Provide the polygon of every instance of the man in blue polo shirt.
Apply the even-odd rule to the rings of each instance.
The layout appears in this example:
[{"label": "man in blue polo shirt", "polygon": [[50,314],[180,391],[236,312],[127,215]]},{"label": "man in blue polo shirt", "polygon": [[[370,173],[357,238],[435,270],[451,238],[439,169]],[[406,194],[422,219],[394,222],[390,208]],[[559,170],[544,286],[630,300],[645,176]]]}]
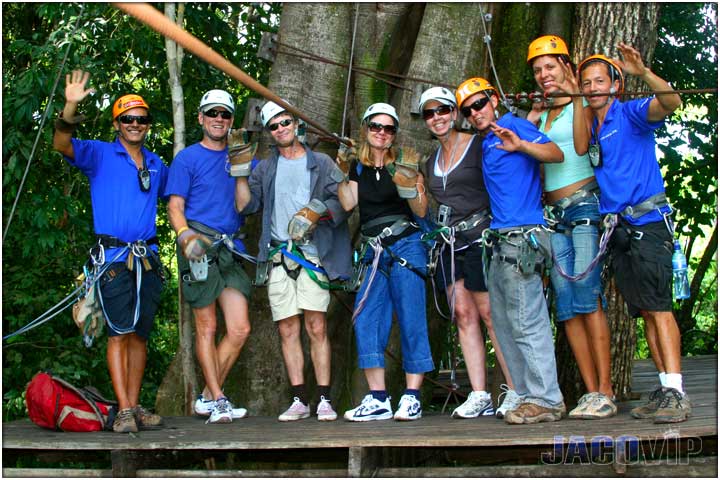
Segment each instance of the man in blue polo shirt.
[{"label": "man in blue polo shirt", "polygon": [[154,427],[162,424],[161,417],[146,410],[138,402],[147,357],[146,346],[158,305],[163,282],[162,266],[157,255],[156,221],[157,201],[166,185],[168,170],[160,158],[143,146],[152,119],[146,102],[139,95],[124,95],[113,103],[113,123],[117,136],[113,143],[72,138],[75,129],[84,117],[76,114],[78,104],[95,90],[85,88],[90,76],[88,72],[76,70],[66,76],[66,102],[62,113],[56,122],[53,145],[71,165],[80,169],[89,179],[97,246],[92,251],[97,264],[111,263],[96,285],[99,298],[108,327],[107,361],[119,411],[113,424],[114,432],[137,432],[139,427]]},{"label": "man in blue polo shirt", "polygon": [[[202,96],[198,113],[198,120],[203,132],[202,140],[180,151],[171,164],[166,194],[170,196],[168,211],[170,221],[177,234],[177,259],[183,297],[192,307],[196,330],[196,353],[206,385],[194,404],[195,414],[208,417],[207,423],[229,423],[233,420],[247,416],[247,409],[235,408],[223,392],[222,386],[248,337],[251,329],[248,314],[248,302],[251,291],[250,279],[244,270],[241,256],[246,253],[239,229],[243,224],[243,217],[239,214],[235,204],[236,179],[230,175],[234,168],[235,148],[231,153],[228,148],[228,135],[234,119],[235,103],[229,93],[223,90],[210,90]],[[216,304],[222,309],[226,330],[224,337],[216,344],[217,315]],[[245,149],[242,154],[247,155],[252,159],[252,153]]]},{"label": "man in blue polo shirt", "polygon": [[511,114],[506,114],[498,119],[497,107],[499,101],[496,89],[484,78],[471,78],[460,85],[455,94],[462,113],[479,133],[483,136],[483,176],[490,199],[492,218],[490,229],[494,245],[492,258],[487,275],[491,307],[497,338],[507,362],[508,369],[520,401],[516,408],[505,413],[505,422],[512,424],[525,424],[560,420],[566,409],[558,384],[553,340],[541,276],[544,262],[551,254],[550,242],[543,215],[541,200],[540,162],[563,162],[563,152],[532,124]]},{"label": "man in blue polo shirt", "polygon": [[672,94],[620,102],[611,95],[624,90],[623,72],[638,76],[654,91],[670,91],[672,86],[644,66],[639,51],[621,42],[618,47],[625,60],[611,59],[602,55],[592,55],[580,63],[581,85],[593,116],[592,125],[583,134],[589,137],[589,153],[595,167],[595,174],[601,191],[600,213],[618,215],[618,224],[612,238],[612,265],[617,286],[628,306],[629,313],[634,317],[642,316],[645,320],[647,341],[660,377],[661,387],[650,394],[650,402],[631,411],[634,418],[653,418],[655,423],[682,422],[691,414],[690,400],[683,390],[680,357],[680,333],[672,312],[673,303],[671,289],[672,276],[673,226],[670,217],[671,209],[665,196],[663,178],[656,158],[654,130],[663,126],[665,118],[681,105],[680,95]]}]

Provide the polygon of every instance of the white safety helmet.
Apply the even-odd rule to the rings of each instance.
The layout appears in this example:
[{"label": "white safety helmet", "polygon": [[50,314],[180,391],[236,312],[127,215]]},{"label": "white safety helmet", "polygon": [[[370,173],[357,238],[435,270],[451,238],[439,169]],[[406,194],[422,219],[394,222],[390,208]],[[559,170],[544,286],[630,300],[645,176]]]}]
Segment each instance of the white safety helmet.
[{"label": "white safety helmet", "polygon": [[201,99],[199,109],[200,112],[204,112],[214,107],[223,107],[234,114],[235,110],[235,104],[231,95],[227,91],[215,89],[205,93]]},{"label": "white safety helmet", "polygon": [[[267,127],[268,122],[274,117],[279,114],[287,111],[285,108],[269,100],[262,108],[260,113],[260,117],[263,127]],[[282,100],[291,105],[287,100],[284,99]]]},{"label": "white safety helmet", "polygon": [[362,122],[365,123],[369,118],[378,114],[384,114],[388,115],[393,118],[396,126],[400,125],[399,124],[399,118],[394,107],[386,103],[376,103],[369,106],[363,115]]},{"label": "white safety helmet", "polygon": [[457,107],[455,96],[453,92],[444,87],[431,87],[423,92],[420,98],[418,106],[418,110],[422,112],[425,103],[431,100],[436,100],[442,104],[451,106],[455,108]]}]

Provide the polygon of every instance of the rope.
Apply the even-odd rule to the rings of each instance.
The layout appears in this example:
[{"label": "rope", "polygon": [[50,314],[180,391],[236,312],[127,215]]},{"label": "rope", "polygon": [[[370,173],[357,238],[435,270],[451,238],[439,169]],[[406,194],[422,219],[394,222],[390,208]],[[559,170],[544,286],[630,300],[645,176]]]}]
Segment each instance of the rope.
[{"label": "rope", "polygon": [[191,34],[180,27],[148,3],[111,3],[117,8],[132,16],[157,32],[181,45],[185,50],[189,51],[263,97],[281,106],[292,114],[300,118],[320,131],[334,138],[335,135],[288,103],[233,64],[210,47]]},{"label": "rope", "polygon": [[79,12],[72,32],[70,36],[65,54],[57,73],[50,95],[48,99],[45,111],[41,119],[35,140],[22,178],[3,234],[3,243],[4,243],[23,188],[41,135],[43,131],[44,125],[49,115],[53,100],[59,81],[70,51],[75,33],[77,31],[84,9],[84,4],[80,3],[80,12]]},{"label": "rope", "polygon": [[342,119],[341,128],[341,137],[345,137],[345,128],[347,108],[351,77],[355,43],[358,18],[359,10],[359,4],[355,4],[355,14],[352,38],[351,49],[349,63],[346,86]]},{"label": "rope", "polygon": [[489,35],[486,23],[486,14],[482,12],[482,23],[484,34],[483,40],[486,45],[491,69],[495,80],[495,83],[502,99],[502,103],[510,112],[515,113],[516,109],[512,107],[511,103],[507,101],[507,98],[502,88],[495,66],[492,54],[491,45],[491,36]]},{"label": "rope", "polygon": [[584,271],[575,275],[571,275],[564,271],[557,258],[554,251],[552,252],[552,256],[555,269],[559,273],[561,277],[573,282],[579,281],[587,277],[598,264],[603,256],[605,255],[611,237],[617,224],[617,217],[614,215],[605,218],[604,225],[605,228],[599,244],[599,251]]}]

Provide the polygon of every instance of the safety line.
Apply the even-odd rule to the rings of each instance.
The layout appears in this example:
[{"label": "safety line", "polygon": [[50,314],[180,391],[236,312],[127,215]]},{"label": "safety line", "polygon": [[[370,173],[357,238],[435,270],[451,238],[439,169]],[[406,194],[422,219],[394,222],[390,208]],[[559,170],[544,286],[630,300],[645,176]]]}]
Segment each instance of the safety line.
[{"label": "safety line", "polygon": [[44,125],[49,115],[54,97],[59,81],[70,51],[75,33],[77,31],[84,9],[84,4],[80,3],[80,12],[79,12],[72,32],[69,37],[68,45],[63,59],[57,73],[54,84],[47,102],[46,108],[40,122],[35,140],[22,178],[3,234],[3,243],[4,243],[22,191],[40,138],[43,132]]},{"label": "safety line", "polygon": [[357,28],[358,17],[359,11],[359,4],[356,3],[355,8],[355,14],[350,54],[346,86],[343,110],[341,128],[341,137],[345,137],[345,128],[347,109],[348,98],[349,94],[353,60]]}]

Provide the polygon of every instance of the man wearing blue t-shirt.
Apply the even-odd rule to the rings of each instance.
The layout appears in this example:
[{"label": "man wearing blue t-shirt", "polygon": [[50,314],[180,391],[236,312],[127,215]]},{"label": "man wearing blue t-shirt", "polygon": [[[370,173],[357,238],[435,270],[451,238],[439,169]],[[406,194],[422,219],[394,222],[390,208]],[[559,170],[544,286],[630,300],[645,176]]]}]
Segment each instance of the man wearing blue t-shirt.
[{"label": "man wearing blue t-shirt", "polygon": [[333,421],[338,417],[332,406],[330,393],[331,361],[331,347],[327,331],[326,313],[330,302],[329,281],[350,275],[351,247],[346,213],[337,199],[337,178],[331,178],[336,169],[334,163],[326,154],[314,152],[300,141],[297,134],[298,122],[286,109],[273,102],[267,102],[261,110],[261,121],[275,142],[269,158],[261,162],[251,175],[238,177],[238,206],[244,214],[252,214],[262,209],[262,230],[259,241],[258,270],[265,264],[268,274],[268,296],[273,319],[278,325],[283,356],[292,390],[292,402],[288,409],[277,417],[279,421],[296,421],[311,416],[310,404],[304,381],[304,357],[301,339],[302,315],[309,340],[317,387],[317,416],[319,421]]},{"label": "man wearing blue t-shirt", "polygon": [[634,418],[653,418],[655,423],[670,423],[685,421],[691,413],[690,400],[683,390],[680,357],[680,333],[672,312],[673,303],[671,289],[672,276],[673,228],[670,217],[671,209],[665,196],[663,178],[656,158],[654,130],[662,126],[665,118],[682,104],[679,95],[671,94],[620,102],[611,95],[624,90],[623,72],[638,76],[654,91],[672,91],[669,84],[645,67],[638,51],[630,46],[621,43],[617,46],[625,60],[611,59],[602,55],[591,55],[579,65],[582,89],[589,103],[588,112],[593,116],[585,115],[585,127],[578,128],[576,134],[584,135],[600,188],[600,213],[617,215],[618,223],[612,238],[612,266],[617,286],[624,298],[633,317],[642,316],[645,321],[646,336],[653,360],[659,372],[661,387],[650,394],[650,402],[631,411]]},{"label": "man wearing blue t-shirt", "polygon": [[[247,416],[247,409],[235,408],[222,391],[222,386],[247,339],[251,329],[248,314],[248,301],[251,291],[251,284],[241,262],[245,251],[240,230],[244,220],[236,208],[235,199],[236,180],[230,174],[233,168],[228,147],[228,135],[234,119],[235,104],[229,93],[223,90],[210,90],[202,96],[197,119],[203,130],[203,140],[180,151],[171,164],[166,193],[170,197],[168,208],[170,222],[177,234],[177,260],[183,298],[192,306],[196,329],[196,352],[206,385],[194,404],[195,414],[209,417],[206,423],[229,423],[233,420]],[[215,338],[217,325],[216,304],[222,309],[226,327],[226,334],[217,345]]]},{"label": "man wearing blue t-shirt", "polygon": [[88,72],[76,70],[66,76],[66,102],[62,113],[56,122],[53,143],[54,149],[62,153],[69,164],[80,169],[89,178],[93,215],[93,224],[98,244],[92,249],[95,268],[107,268],[95,285],[98,297],[108,328],[107,362],[119,409],[113,424],[113,430],[120,433],[137,432],[139,427],[154,427],[162,424],[162,418],[146,410],[138,403],[147,356],[147,340],[151,331],[163,284],[162,266],[157,255],[156,218],[158,197],[163,193],[169,171],[160,158],[143,146],[152,120],[147,103],[138,95],[123,95],[113,103],[113,123],[117,136],[114,142],[74,139],[73,132],[85,116],[76,114],[78,104],[95,90],[85,88],[90,76]]},{"label": "man wearing blue t-shirt", "polygon": [[525,424],[560,420],[566,409],[558,384],[553,339],[541,276],[545,261],[552,256],[541,201],[540,162],[563,162],[563,152],[532,124],[511,114],[497,118],[498,95],[494,87],[484,78],[471,78],[457,87],[456,96],[461,111],[475,129],[483,135],[483,175],[490,199],[492,218],[489,231],[493,242],[493,254],[487,275],[491,309],[497,337],[516,391],[520,399],[518,407],[505,413],[505,422],[512,424]]}]

